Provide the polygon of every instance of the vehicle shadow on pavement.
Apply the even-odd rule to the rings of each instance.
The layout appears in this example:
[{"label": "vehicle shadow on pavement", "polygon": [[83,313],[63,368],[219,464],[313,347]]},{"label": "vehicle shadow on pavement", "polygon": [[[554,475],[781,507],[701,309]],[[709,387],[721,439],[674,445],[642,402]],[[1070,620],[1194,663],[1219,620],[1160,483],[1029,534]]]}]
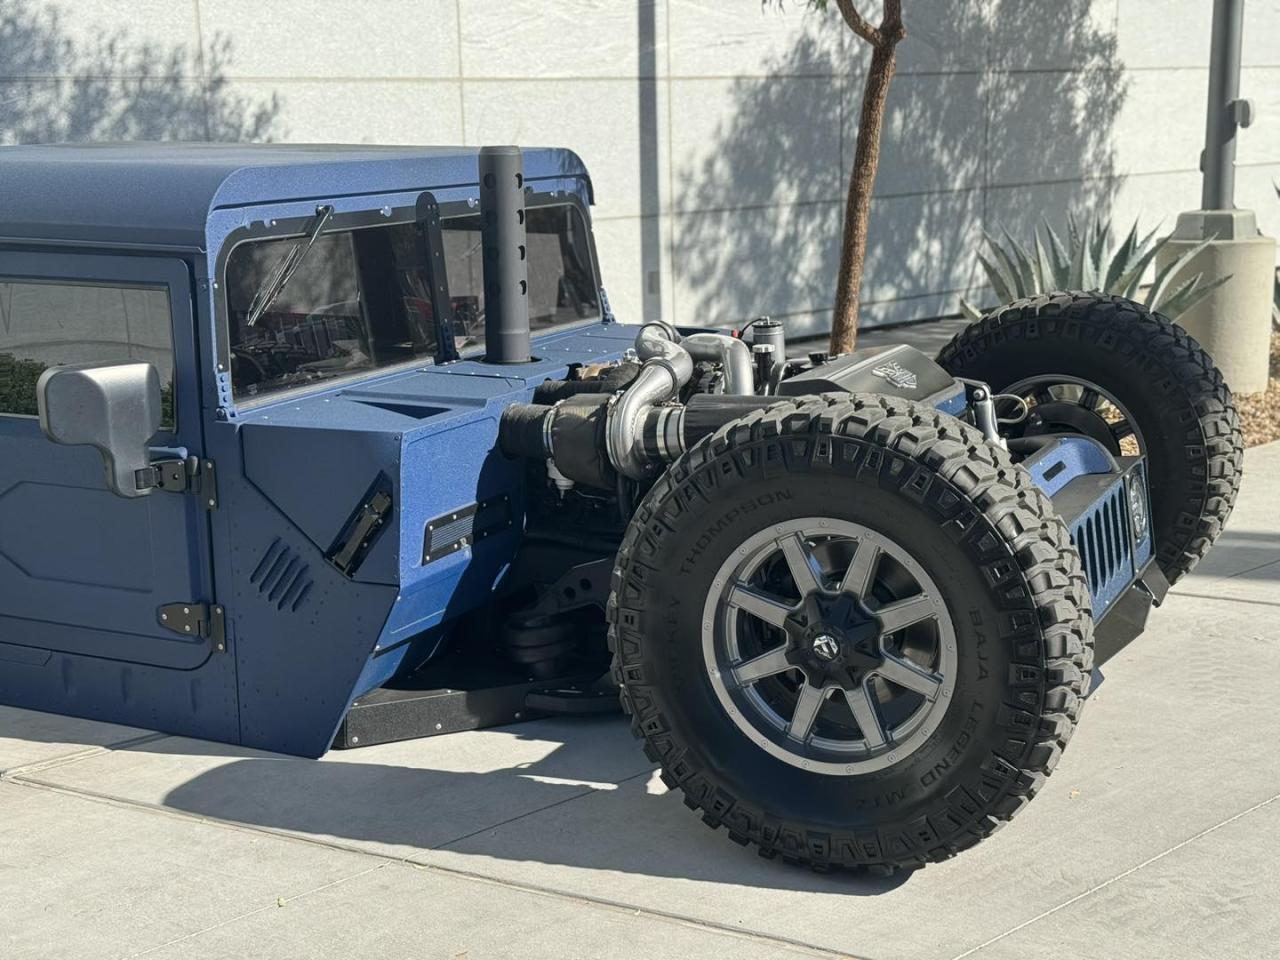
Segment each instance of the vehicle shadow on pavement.
[{"label": "vehicle shadow on pavement", "polygon": [[[536,761],[475,772],[426,767],[362,762],[360,750],[335,752],[318,762],[187,740],[166,739],[134,747],[135,751],[191,757],[205,769],[163,796],[166,807],[197,815],[354,846],[377,855],[464,868],[469,856],[520,863],[536,862],[575,868],[793,890],[876,896],[902,885],[911,874],[875,877],[846,873],[821,874],[764,858],[729,841],[725,830],[710,831],[682,804],[679,792],[666,791],[631,739],[622,720],[614,718],[557,723],[560,743],[550,740],[546,728],[530,732],[545,755]],[[397,759],[415,761],[415,745],[425,754],[448,739],[456,742],[447,765],[468,761],[467,739],[474,733],[394,746]],[[526,736],[514,726],[504,739],[508,756]],[[472,756],[474,766],[485,766],[485,757]]]},{"label": "vehicle shadow on pavement", "polygon": [[1181,591],[1187,583],[1204,582],[1222,577],[1246,580],[1271,580],[1277,578],[1278,572],[1272,565],[1280,561],[1280,537],[1273,533],[1259,532],[1247,530],[1234,530],[1228,527],[1215,543],[1212,551],[1192,572],[1190,576],[1177,586]]}]

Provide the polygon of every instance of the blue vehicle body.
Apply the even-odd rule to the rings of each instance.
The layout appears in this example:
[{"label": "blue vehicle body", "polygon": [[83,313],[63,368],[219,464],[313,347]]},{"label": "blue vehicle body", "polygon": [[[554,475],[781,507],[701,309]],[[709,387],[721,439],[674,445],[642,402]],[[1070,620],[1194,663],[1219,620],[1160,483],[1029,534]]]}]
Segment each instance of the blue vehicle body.
[{"label": "blue vehicle body", "polygon": [[[571,364],[620,359],[636,330],[606,317],[534,338],[534,362],[496,367],[472,357],[436,364],[421,361],[246,404],[233,398],[222,324],[222,268],[233,243],[305,222],[323,202],[340,218],[410,221],[424,191],[441,204],[475,203],[478,195],[475,148],[131,146],[7,148],[0,150],[0,278],[130,281],[166,287],[173,312],[176,428],[156,436],[154,456],[193,456],[216,465],[216,509],[194,496],[114,497],[103,488],[101,461],[92,448],[51,445],[32,417],[0,415],[0,702],[308,756],[324,754],[353,700],[429,657],[452,620],[487,605],[521,545],[525,466],[497,452],[498,416],[511,403],[527,401],[538,383],[565,376]],[[1030,467],[1037,482],[1054,497],[1080,477],[1103,477],[1109,485],[1072,523],[1083,552],[1102,550],[1091,562],[1096,616],[1129,587],[1150,556],[1150,539],[1130,543],[1123,503],[1126,475],[1090,440],[1065,441]],[[591,204],[591,179],[571,151],[532,148],[523,155],[530,190]],[[424,563],[424,536],[435,520],[500,501],[510,523],[448,554]],[[350,576],[331,562],[333,549],[358,506],[381,484],[391,495],[393,515]],[[159,606],[189,602],[226,611],[222,634],[180,635],[156,618]]]}]

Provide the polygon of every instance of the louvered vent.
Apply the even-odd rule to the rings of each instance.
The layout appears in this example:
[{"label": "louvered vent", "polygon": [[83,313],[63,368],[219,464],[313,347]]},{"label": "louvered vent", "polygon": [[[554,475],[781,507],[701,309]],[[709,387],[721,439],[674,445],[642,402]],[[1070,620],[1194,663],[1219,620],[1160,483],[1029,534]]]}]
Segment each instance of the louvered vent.
[{"label": "louvered vent", "polygon": [[1072,530],[1072,539],[1081,557],[1092,597],[1095,617],[1113,601],[1117,590],[1128,583],[1133,571],[1133,559],[1124,483],[1117,483],[1099,503],[1077,521]]},{"label": "louvered vent", "polygon": [[280,611],[297,611],[303,604],[314,583],[309,574],[309,567],[293,549],[277,538],[271,544],[250,577],[250,581],[264,598]]}]

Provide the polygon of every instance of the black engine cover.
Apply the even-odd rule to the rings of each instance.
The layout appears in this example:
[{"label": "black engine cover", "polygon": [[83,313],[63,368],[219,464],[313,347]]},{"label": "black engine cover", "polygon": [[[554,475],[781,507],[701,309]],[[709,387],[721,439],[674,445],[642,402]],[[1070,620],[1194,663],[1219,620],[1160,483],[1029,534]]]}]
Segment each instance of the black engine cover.
[{"label": "black engine cover", "polygon": [[897,396],[916,401],[937,403],[939,396],[955,392],[959,386],[952,376],[921,351],[906,344],[883,348],[872,348],[833,358],[782,381],[778,386],[777,395],[791,397],[836,392],[870,392]]}]

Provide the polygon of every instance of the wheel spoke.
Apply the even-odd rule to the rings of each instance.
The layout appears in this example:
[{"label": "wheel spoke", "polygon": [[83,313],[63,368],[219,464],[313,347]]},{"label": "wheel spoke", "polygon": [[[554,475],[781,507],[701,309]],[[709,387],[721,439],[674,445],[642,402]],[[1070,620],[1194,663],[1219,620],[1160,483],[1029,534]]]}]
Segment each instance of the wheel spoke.
[{"label": "wheel spoke", "polygon": [[860,598],[869,595],[880,556],[880,550],[878,546],[864,539],[858,542],[854,556],[840,586],[840,591]]},{"label": "wheel spoke", "polygon": [[733,680],[741,687],[788,670],[792,667],[787,658],[787,649],[784,645],[738,664],[732,668]]},{"label": "wheel spoke", "polygon": [[1110,425],[1110,430],[1113,436],[1118,440],[1130,436],[1134,434],[1134,429],[1127,419],[1116,422]]},{"label": "wheel spoke", "polygon": [[757,591],[739,582],[731,590],[727,602],[775,627],[782,628],[788,615],[792,612],[792,608],[781,600]]},{"label": "wheel spoke", "polygon": [[853,717],[869,747],[874,749],[886,746],[887,740],[874,703],[865,684],[859,684],[856,688],[845,690],[846,699]]},{"label": "wheel spoke", "polygon": [[930,700],[934,699],[942,683],[942,677],[906,659],[893,656],[886,656],[883,665],[875,671],[882,678],[921,695]]},{"label": "wheel spoke", "polygon": [[789,571],[802,598],[812,592],[821,588],[808,548],[800,534],[792,534],[781,539],[778,544],[784,555]]},{"label": "wheel spoke", "polygon": [[1033,396],[1038,404],[1047,404],[1053,402],[1054,398],[1048,386],[1043,386],[1035,390]]},{"label": "wheel spoke", "polygon": [[881,622],[884,633],[891,633],[922,621],[938,617],[937,604],[932,597],[922,594],[916,597],[889,604],[875,611]]},{"label": "wheel spoke", "polygon": [[807,741],[814,725],[819,710],[826,698],[825,691],[806,683],[801,686],[795,709],[786,731],[790,738],[803,742]]},{"label": "wheel spoke", "polygon": [[1096,390],[1090,387],[1084,387],[1079,398],[1079,405],[1091,412],[1095,410],[1100,396]]}]

